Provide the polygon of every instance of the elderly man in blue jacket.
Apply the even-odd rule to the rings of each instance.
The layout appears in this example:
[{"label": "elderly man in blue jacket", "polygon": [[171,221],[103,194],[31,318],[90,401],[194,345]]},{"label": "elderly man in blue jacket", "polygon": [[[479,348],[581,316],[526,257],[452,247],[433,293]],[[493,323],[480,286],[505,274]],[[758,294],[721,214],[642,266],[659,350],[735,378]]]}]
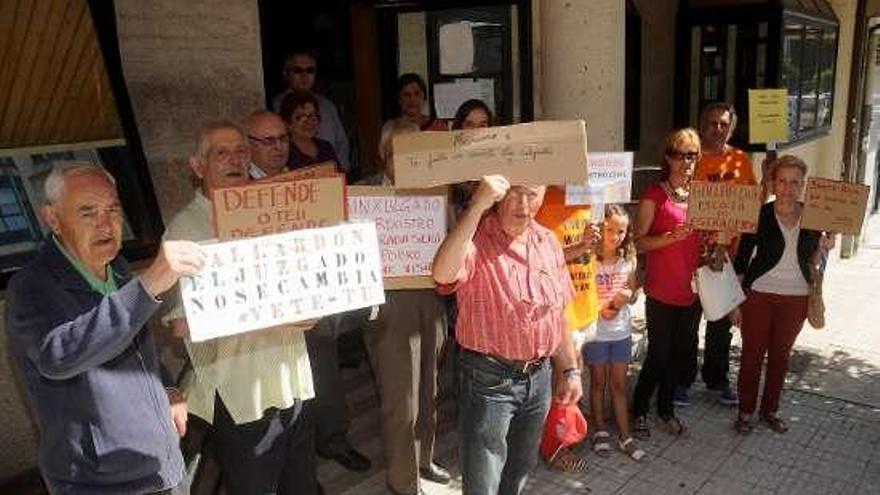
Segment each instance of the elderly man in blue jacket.
[{"label": "elderly man in blue jacket", "polygon": [[133,276],[120,256],[123,216],[113,177],[100,167],[76,163],[56,167],[45,181],[46,204],[40,212],[53,233],[31,263],[12,277],[7,288],[6,326],[15,360],[23,375],[41,433],[39,455],[41,472],[52,494],[124,494],[171,493],[181,482],[185,470],[177,442],[185,427],[186,406],[173,390],[166,390],[160,380],[154,343],[143,324],[161,306],[157,297],[174,285],[180,276],[194,274],[203,267],[204,257],[196,244],[188,242],[165,242],[155,260],[140,276]]}]

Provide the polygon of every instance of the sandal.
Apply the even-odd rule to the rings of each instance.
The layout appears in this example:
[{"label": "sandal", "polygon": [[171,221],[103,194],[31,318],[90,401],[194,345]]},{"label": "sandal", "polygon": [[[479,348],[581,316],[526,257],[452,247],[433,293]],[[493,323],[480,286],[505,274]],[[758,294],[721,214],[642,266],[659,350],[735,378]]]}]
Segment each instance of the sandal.
[{"label": "sandal", "polygon": [[634,436],[640,440],[644,440],[650,438],[651,434],[650,429],[648,423],[647,416],[642,415],[635,418],[633,425],[632,431]]},{"label": "sandal", "polygon": [[646,456],[646,452],[639,447],[636,442],[631,436],[623,440],[618,439],[618,448],[632,459],[635,461],[640,461]]},{"label": "sandal", "polygon": [[747,434],[753,432],[753,426],[750,421],[747,417],[738,416],[734,423],[734,428],[738,433],[743,434]]},{"label": "sandal", "polygon": [[551,467],[560,471],[567,473],[576,473],[585,472],[587,469],[587,461],[583,458],[576,455],[568,449],[558,453],[551,462]]},{"label": "sandal", "polygon": [[665,429],[669,434],[678,437],[684,435],[687,430],[683,423],[675,416],[671,416],[671,417],[664,419],[661,418]]},{"label": "sandal", "polygon": [[592,437],[592,449],[599,457],[609,457],[611,453],[610,435],[607,431],[599,430]]},{"label": "sandal", "polygon": [[768,428],[774,432],[782,434],[787,432],[789,428],[786,422],[774,414],[772,415],[764,415],[761,419],[763,423],[765,423]]}]

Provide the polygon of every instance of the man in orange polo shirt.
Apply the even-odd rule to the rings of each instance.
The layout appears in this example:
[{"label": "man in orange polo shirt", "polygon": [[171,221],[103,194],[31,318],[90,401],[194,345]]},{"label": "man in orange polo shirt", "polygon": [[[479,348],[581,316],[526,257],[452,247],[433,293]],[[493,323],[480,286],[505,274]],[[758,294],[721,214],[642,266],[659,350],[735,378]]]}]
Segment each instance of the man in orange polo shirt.
[{"label": "man in orange polo shirt", "polygon": [[[736,126],[737,118],[734,107],[728,103],[718,102],[707,105],[701,112],[700,130],[702,149],[702,156],[695,170],[694,179],[715,182],[729,182],[737,184],[750,185],[757,184],[753,165],[745,152],[728,144]],[[708,389],[719,392],[719,402],[728,405],[737,405],[738,398],[731,388],[728,377],[731,334],[731,321],[726,317],[715,321],[707,321],[703,362],[701,376]],[[708,241],[703,252],[710,254],[726,250],[730,253],[734,253],[739,241],[738,236],[731,239],[717,239],[722,242]],[[675,400],[678,405],[685,405],[687,397],[686,391],[676,390]],[[693,369],[691,381],[695,378],[697,368]],[[726,233],[718,233],[720,237],[726,237]]]}]

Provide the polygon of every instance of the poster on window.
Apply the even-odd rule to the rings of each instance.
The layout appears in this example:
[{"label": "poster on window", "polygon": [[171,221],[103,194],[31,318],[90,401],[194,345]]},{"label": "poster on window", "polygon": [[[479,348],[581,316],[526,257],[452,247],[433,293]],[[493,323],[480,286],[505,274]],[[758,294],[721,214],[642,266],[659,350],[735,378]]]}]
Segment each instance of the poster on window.
[{"label": "poster on window", "polygon": [[202,245],[207,261],[203,270],[196,276],[182,278],[180,282],[181,292],[192,341],[197,342],[315,318],[384,303],[381,260],[375,226],[369,221],[324,228],[310,229],[253,238]]},{"label": "poster on window", "polygon": [[447,232],[447,205],[448,189],[444,187],[431,189],[409,190],[375,186],[349,186],[347,194],[349,220],[369,220],[375,224],[380,246],[386,289],[405,289],[428,288],[435,286],[431,275],[434,257]]}]

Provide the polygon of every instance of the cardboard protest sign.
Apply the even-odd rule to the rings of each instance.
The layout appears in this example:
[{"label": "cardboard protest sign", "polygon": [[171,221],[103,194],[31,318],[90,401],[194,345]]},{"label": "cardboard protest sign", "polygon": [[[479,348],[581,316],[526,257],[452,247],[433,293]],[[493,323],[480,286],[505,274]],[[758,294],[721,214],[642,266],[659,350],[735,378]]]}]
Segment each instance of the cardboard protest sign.
[{"label": "cardboard protest sign", "polygon": [[507,126],[445,132],[425,132],[400,134],[393,137],[393,160],[395,171],[395,187],[421,188],[481,179],[483,175],[502,174],[513,184],[532,185],[582,183],[587,180],[587,147],[584,121],[545,121]]},{"label": "cardboard protest sign", "polygon": [[196,342],[309,319],[384,303],[381,262],[375,228],[372,223],[364,222],[317,229],[309,229],[254,238],[202,245],[207,260],[204,269],[196,276],[182,278],[180,284],[191,340]]},{"label": "cardboard protest sign", "polygon": [[853,235],[859,234],[865,217],[869,192],[869,186],[815,177],[809,177],[807,183],[804,200],[803,220],[801,224],[802,228]]},{"label": "cardboard protest sign", "polygon": [[448,190],[444,187],[431,189],[409,190],[375,186],[349,186],[348,191],[348,216],[350,220],[370,220],[375,223],[380,246],[386,289],[404,289],[429,288],[435,285],[431,276],[433,259],[447,232],[447,206]]},{"label": "cardboard protest sign", "polygon": [[214,219],[217,236],[222,240],[250,237],[307,228],[314,228],[332,225],[345,220],[344,180],[342,176],[282,182],[256,182],[243,186],[216,189],[213,194]]},{"label": "cardboard protest sign", "polygon": [[749,143],[770,143],[787,142],[789,138],[789,127],[788,94],[787,89],[748,89],[749,115]]},{"label": "cardboard protest sign", "polygon": [[329,161],[292,170],[269,177],[262,178],[254,182],[263,183],[284,182],[288,181],[315,178],[335,177],[340,175],[336,161]]},{"label": "cardboard protest sign", "polygon": [[695,229],[714,231],[756,232],[759,214],[762,202],[760,185],[741,185],[725,182],[691,181],[688,199],[688,226]]},{"label": "cardboard protest sign", "polygon": [[633,152],[597,153],[589,152],[588,157],[588,179],[586,184],[570,184],[566,186],[565,205],[596,205],[610,203],[627,203],[631,201],[633,166]]}]

